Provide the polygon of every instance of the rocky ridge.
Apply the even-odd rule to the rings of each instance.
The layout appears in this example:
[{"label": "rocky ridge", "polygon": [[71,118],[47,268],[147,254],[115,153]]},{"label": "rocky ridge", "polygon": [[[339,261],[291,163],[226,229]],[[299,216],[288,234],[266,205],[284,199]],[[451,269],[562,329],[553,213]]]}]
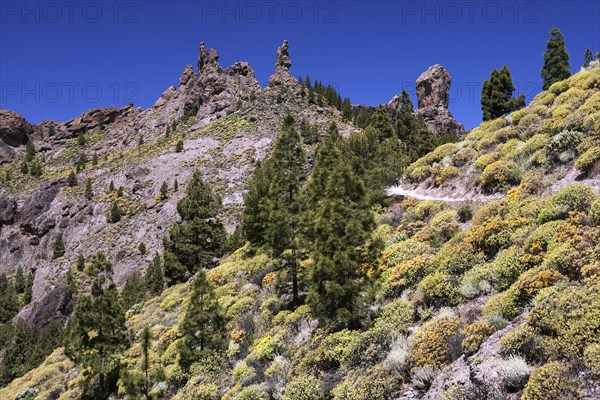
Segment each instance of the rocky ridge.
[{"label": "rocky ridge", "polygon": [[[238,62],[227,68],[220,67],[218,52],[201,44],[198,60],[199,74],[189,65],[184,68],[178,87],[169,87],[151,108],[145,110],[131,106],[90,110],[67,122],[45,121],[33,127],[15,113],[5,112],[11,117],[9,126],[2,118],[2,140],[21,134],[12,144],[32,140],[38,153],[44,157],[44,175],[39,179],[28,176],[24,179],[15,179],[24,156],[24,146],[10,148],[14,153],[12,161],[3,167],[2,176],[12,177],[0,186],[0,271],[12,276],[18,267],[35,272],[32,304],[17,317],[27,320],[37,312],[37,306],[63,297],[48,297],[78,256],[88,256],[99,251],[106,252],[114,266],[116,282],[121,285],[132,271],[143,269],[162,246],[162,239],[177,219],[176,204],[184,193],[185,183],[198,168],[223,198],[224,210],[222,217],[230,231],[235,228],[237,216],[241,209],[246,182],[256,162],[266,155],[285,115],[290,112],[300,121],[319,126],[323,133],[331,121],[335,121],[346,136],[355,129],[341,120],[341,114],[333,108],[310,106],[299,92],[302,88],[289,71],[291,64],[287,45],[285,41],[277,54],[276,70],[270,81],[278,84],[262,91],[251,68],[246,62]],[[107,221],[108,211],[115,195],[107,189],[112,181],[116,188],[123,187],[124,196],[120,200],[128,215],[116,225]],[[78,176],[78,186],[67,187],[66,177],[78,161],[81,153],[89,160]],[[52,246],[58,235],[63,235],[66,249],[65,256],[52,261]],[[94,197],[90,202],[82,198],[86,179],[93,180]],[[169,185],[169,198],[161,201],[157,195],[163,182]],[[137,249],[143,241],[149,252],[143,255]],[[174,144],[183,140],[183,150],[176,153]],[[176,127],[167,138],[165,131],[175,123]],[[81,135],[85,136],[85,145],[77,144]],[[173,189],[175,179],[180,186],[178,192]],[[289,94],[282,99],[277,96],[283,91]],[[90,165],[93,157],[98,159],[98,165]],[[55,134],[48,135],[50,125]]]}]

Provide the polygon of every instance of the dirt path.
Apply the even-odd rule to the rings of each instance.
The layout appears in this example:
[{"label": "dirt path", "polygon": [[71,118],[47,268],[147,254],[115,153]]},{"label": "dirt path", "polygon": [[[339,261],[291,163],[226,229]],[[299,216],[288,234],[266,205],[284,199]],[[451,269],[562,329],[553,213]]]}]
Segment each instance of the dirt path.
[{"label": "dirt path", "polygon": [[420,200],[426,200],[450,202],[474,201],[478,202],[494,200],[504,197],[504,195],[498,194],[492,195],[458,196],[454,197],[446,196],[438,196],[430,194],[426,194],[427,191],[415,189],[405,189],[400,186],[387,188],[386,192],[388,195],[407,196]]}]

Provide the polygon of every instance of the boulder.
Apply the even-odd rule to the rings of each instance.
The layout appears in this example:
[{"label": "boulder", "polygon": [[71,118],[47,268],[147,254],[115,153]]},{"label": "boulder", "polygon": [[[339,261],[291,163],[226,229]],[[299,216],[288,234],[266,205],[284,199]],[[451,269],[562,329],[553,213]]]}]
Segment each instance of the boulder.
[{"label": "boulder", "polygon": [[33,132],[33,126],[21,115],[15,112],[4,109],[0,109],[0,140],[9,146],[16,147],[24,145],[28,142],[28,138]]}]

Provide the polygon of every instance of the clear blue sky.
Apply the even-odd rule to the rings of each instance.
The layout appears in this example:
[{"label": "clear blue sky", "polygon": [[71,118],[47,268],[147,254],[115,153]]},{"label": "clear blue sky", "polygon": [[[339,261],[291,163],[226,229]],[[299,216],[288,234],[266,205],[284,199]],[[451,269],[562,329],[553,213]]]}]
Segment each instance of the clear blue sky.
[{"label": "clear blue sky", "polygon": [[520,93],[526,94],[529,102],[541,88],[540,70],[548,34],[552,27],[558,27],[565,35],[573,73],[579,70],[585,49],[600,50],[600,1],[368,1],[153,1],[16,1],[0,0],[0,107],[17,111],[36,124],[44,119],[67,120],[90,108],[111,105],[122,106],[133,100],[137,106],[150,107],[168,86],[176,85],[186,63],[196,66],[199,42],[203,40],[220,53],[221,65],[227,66],[236,61],[249,61],[263,87],[273,72],[275,52],[283,39],[289,39],[294,75],[308,75],[334,85],[354,103],[374,105],[386,102],[404,87],[414,92],[414,81],[428,66],[438,63],[448,69],[453,79],[450,110],[469,129],[479,124],[481,117],[479,101],[481,82],[488,77],[492,69],[508,65]]}]

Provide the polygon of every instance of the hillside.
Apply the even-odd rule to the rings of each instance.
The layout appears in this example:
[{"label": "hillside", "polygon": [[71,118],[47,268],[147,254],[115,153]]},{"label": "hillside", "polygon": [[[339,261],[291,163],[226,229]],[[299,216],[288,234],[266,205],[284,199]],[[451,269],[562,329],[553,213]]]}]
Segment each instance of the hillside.
[{"label": "hillside", "polygon": [[588,68],[565,80],[553,84],[548,90],[537,95],[527,107],[500,118],[486,122],[471,131],[462,141],[441,146],[409,167],[406,174],[406,185],[415,189],[433,189],[429,192],[452,193],[457,197],[466,193],[505,193],[508,189],[523,184],[536,185],[539,193],[548,189],[553,191],[567,183],[578,181],[587,183],[598,189],[597,170],[600,151],[600,96],[598,89],[600,82],[600,68]]},{"label": "hillside", "polygon": [[[600,398],[600,70],[597,63],[542,92],[525,108],[476,127],[461,140],[435,146],[447,140],[443,134],[462,136],[462,128],[446,110],[450,76],[438,65],[422,78],[441,83],[438,92],[421,94],[417,113],[398,96],[385,107],[368,110],[369,122],[364,129],[347,120],[335,107],[310,103],[311,93],[292,77],[286,41],[277,51],[276,70],[267,88],[261,90],[245,62],[222,70],[215,50],[200,49],[199,75],[187,66],[177,89],[168,89],[155,106],[147,110],[130,107],[115,111],[111,122],[88,116],[66,123],[47,122],[29,128],[35,151],[28,164],[43,163],[42,176],[22,175],[21,167],[29,155],[22,145],[0,167],[4,181],[0,191],[0,271],[13,278],[19,267],[34,272],[31,300],[14,318],[39,328],[70,320],[65,341],[57,344],[43,362],[0,388],[0,399],[75,399],[90,395],[94,382],[91,371],[105,368],[102,351],[112,352],[106,363],[115,367],[99,380],[115,381],[109,398],[222,399],[228,400],[547,399],[595,399]],[[192,225],[182,210],[191,200],[196,209],[210,201],[193,199],[197,172],[223,200],[222,212],[201,222],[223,224],[231,234],[240,223],[246,235],[240,242],[229,236],[230,249],[214,259],[214,267],[194,269],[192,277],[182,282],[172,280],[156,294],[143,287],[141,295],[132,290],[134,271],[149,271],[158,252],[168,266],[165,237],[176,238],[174,227]],[[102,311],[134,297],[123,317],[122,338],[93,349],[77,341],[73,332],[96,318],[80,311],[112,290],[112,279],[122,291]],[[302,158],[299,200],[284,211],[302,208],[302,217],[290,217],[258,245],[256,238],[278,209],[272,205],[280,180],[294,181],[277,169]],[[284,240],[289,225],[300,224],[302,238],[276,253],[272,238]],[[328,279],[320,304],[338,304],[347,295],[350,306],[316,311],[319,278]],[[277,159],[297,130],[302,154]],[[5,357],[19,345],[19,335],[9,339],[3,326],[0,337]],[[376,196],[402,175],[400,196],[380,198]],[[405,140],[400,131],[408,126],[422,135]],[[105,333],[92,329],[82,335],[91,343]],[[83,153],[87,159],[75,174],[77,185],[69,177]],[[110,221],[115,203],[124,213],[119,221]],[[65,245],[57,258],[56,238],[60,235]],[[196,332],[202,332],[201,344],[189,346]],[[86,198],[86,180],[93,182],[92,198]],[[227,89],[209,90],[219,78]],[[332,269],[341,264],[354,266],[350,272]],[[90,353],[72,354],[78,344]],[[342,285],[335,280],[346,272],[349,277]],[[251,205],[262,211],[249,215]],[[423,118],[442,115],[438,122]],[[330,255],[330,248],[346,250]]]}]

